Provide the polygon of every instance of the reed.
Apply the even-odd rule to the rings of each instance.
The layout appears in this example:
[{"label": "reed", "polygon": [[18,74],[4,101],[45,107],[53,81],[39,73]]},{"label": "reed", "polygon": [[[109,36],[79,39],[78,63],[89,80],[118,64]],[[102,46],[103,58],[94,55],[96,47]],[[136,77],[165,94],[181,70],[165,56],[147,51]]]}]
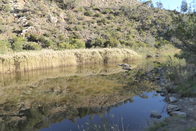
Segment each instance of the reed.
[{"label": "reed", "polygon": [[66,50],[60,51],[46,50],[30,52],[22,52],[10,54],[1,55],[0,58],[0,73],[6,73],[24,71],[39,69],[49,68],[53,68],[63,66],[77,65],[84,64],[101,64],[105,63],[118,62],[131,60],[140,58],[140,57],[137,53],[132,50],[128,49],[120,49],[114,48],[116,49],[111,49],[105,48],[107,49],[86,49]]}]

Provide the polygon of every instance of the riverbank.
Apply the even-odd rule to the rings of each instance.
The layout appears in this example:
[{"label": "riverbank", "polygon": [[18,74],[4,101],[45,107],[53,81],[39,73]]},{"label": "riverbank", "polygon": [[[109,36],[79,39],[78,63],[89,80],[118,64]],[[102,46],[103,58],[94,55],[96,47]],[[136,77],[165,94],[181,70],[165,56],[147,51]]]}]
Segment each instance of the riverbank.
[{"label": "riverbank", "polygon": [[[165,77],[165,73],[168,72],[169,72],[168,67],[163,67],[156,70],[154,71],[159,72],[160,77],[157,79],[157,83],[160,85],[160,89],[156,91],[158,92],[156,93],[160,93],[160,95],[164,96],[167,103],[167,108],[166,106],[167,112],[167,113],[171,116],[167,118],[160,122],[155,122],[152,127],[149,128],[148,131],[161,131],[165,130],[170,131],[181,131],[188,130],[192,131],[196,130],[195,126],[196,124],[196,99],[195,94],[193,95],[194,92],[190,92],[193,94],[190,96],[189,95],[188,90],[190,90],[187,86],[186,88],[187,92],[186,96],[177,90],[182,87],[177,87],[180,86],[184,86],[182,85],[176,85],[176,83]],[[152,114],[154,117],[158,116],[162,117],[161,116],[158,112],[158,115],[153,113]],[[183,72],[182,69],[181,72]],[[178,75],[180,74],[175,74]]]},{"label": "riverbank", "polygon": [[66,50],[60,51],[46,50],[31,52],[21,52],[9,54],[5,54],[0,56],[0,73],[5,73],[16,72],[33,70],[40,69],[53,68],[57,67],[74,65],[89,64],[96,64],[111,63],[127,61],[137,59],[142,57],[139,54],[134,51],[130,49],[120,49],[114,48],[112,49],[107,48],[103,49],[84,49]]}]

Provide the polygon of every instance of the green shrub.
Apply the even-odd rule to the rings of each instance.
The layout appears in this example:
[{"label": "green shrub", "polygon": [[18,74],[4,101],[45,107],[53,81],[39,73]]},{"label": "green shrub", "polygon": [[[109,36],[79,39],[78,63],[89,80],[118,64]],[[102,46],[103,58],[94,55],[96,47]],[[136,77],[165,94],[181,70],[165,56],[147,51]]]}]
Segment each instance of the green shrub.
[{"label": "green shrub", "polygon": [[18,37],[17,37],[13,39],[12,48],[14,51],[22,51],[23,49],[23,44],[24,46],[27,42],[27,39],[26,39],[21,36],[20,36]]},{"label": "green shrub", "polygon": [[66,41],[66,39],[64,35],[62,34],[61,33],[58,37],[59,41],[64,42],[62,41]]},{"label": "green shrub", "polygon": [[2,40],[0,42],[0,54],[3,54],[9,51],[10,49],[11,51],[10,44],[8,41]]},{"label": "green shrub", "polygon": [[85,42],[81,41],[83,40],[77,39],[73,39],[71,42],[72,45],[76,48],[85,48]]},{"label": "green shrub", "polygon": [[105,18],[103,18],[99,20],[96,22],[99,24],[106,24],[107,23],[107,19]]},{"label": "green shrub", "polygon": [[137,42],[137,46],[140,47],[146,47],[146,44],[143,42]]},{"label": "green shrub", "polygon": [[105,47],[118,47],[120,45],[120,41],[113,37],[109,38],[109,40],[105,41],[104,46]]},{"label": "green shrub", "polygon": [[81,25],[77,25],[73,28],[77,31],[81,31],[82,30],[82,26]]},{"label": "green shrub", "polygon": [[11,8],[9,4],[4,4],[6,5],[2,5],[0,8],[0,11],[10,12],[11,10]]},{"label": "green shrub", "polygon": [[93,12],[89,10],[85,12],[84,15],[87,16],[93,16]]},{"label": "green shrub", "polygon": [[30,36],[28,38],[29,41],[38,42],[39,36],[36,34],[30,34]]},{"label": "green shrub", "polygon": [[113,14],[109,14],[108,19],[111,20],[115,19],[115,16]]},{"label": "green shrub", "polygon": [[103,15],[101,13],[97,13],[93,16],[96,17],[101,17]]},{"label": "green shrub", "polygon": [[62,42],[64,43],[59,43],[59,48],[62,49],[72,49],[76,48],[72,45],[66,42]]},{"label": "green shrub", "polygon": [[55,44],[53,41],[46,37],[42,36],[40,36],[38,40],[40,42],[41,42],[42,49],[43,48],[49,48],[47,47],[51,46]]},{"label": "green shrub", "polygon": [[111,11],[111,9],[104,9],[103,14],[109,14]]},{"label": "green shrub", "polygon": [[51,32],[47,32],[43,35],[47,37],[52,37],[53,35],[52,36]]},{"label": "green shrub", "polygon": [[125,41],[124,44],[129,47],[133,47],[132,48],[137,46],[136,42],[134,41]]},{"label": "green shrub", "polygon": [[26,50],[40,50],[42,48],[38,43],[32,42],[27,42],[23,45],[23,49]]},{"label": "green shrub", "polygon": [[7,30],[8,29],[4,26],[6,25],[0,25],[0,34],[3,33],[5,33]]},{"label": "green shrub", "polygon": [[87,41],[86,46],[87,48],[98,47],[104,47],[105,40],[99,37],[95,38],[97,39]]}]

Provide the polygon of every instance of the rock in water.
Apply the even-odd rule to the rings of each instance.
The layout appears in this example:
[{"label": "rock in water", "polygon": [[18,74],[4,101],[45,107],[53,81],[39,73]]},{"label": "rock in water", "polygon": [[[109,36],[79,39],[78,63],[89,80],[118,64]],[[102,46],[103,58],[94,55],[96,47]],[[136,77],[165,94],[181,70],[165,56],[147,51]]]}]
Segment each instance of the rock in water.
[{"label": "rock in water", "polygon": [[159,114],[157,111],[151,111],[151,113],[150,117],[153,118],[157,118],[157,119],[161,118],[160,112]]}]

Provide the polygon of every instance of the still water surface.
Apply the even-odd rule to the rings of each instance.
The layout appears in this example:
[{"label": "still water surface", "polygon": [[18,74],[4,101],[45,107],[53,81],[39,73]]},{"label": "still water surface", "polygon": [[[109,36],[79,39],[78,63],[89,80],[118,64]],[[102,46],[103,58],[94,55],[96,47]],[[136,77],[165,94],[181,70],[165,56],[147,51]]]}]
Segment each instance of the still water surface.
[{"label": "still water surface", "polygon": [[[145,130],[152,121],[157,119],[150,118],[150,111],[155,110],[162,114],[161,120],[162,119],[168,116],[165,109],[166,105],[163,97],[156,93],[152,87],[154,84],[142,79],[139,83],[135,84],[133,80],[134,80],[137,74],[136,70],[143,68],[147,71],[154,68],[154,62],[131,62],[132,67],[134,68],[133,71],[128,73],[124,71],[120,67],[115,64],[107,65],[93,65],[79,66],[81,67],[74,66],[67,68],[50,69],[46,70],[32,71],[24,73],[10,74],[2,74],[0,80],[0,130],[12,130],[25,131],[29,130],[50,131],[66,131],[73,130],[71,131],[84,130],[128,130],[139,131]],[[129,73],[129,77],[125,76]],[[132,82],[127,83],[127,80]]]}]

